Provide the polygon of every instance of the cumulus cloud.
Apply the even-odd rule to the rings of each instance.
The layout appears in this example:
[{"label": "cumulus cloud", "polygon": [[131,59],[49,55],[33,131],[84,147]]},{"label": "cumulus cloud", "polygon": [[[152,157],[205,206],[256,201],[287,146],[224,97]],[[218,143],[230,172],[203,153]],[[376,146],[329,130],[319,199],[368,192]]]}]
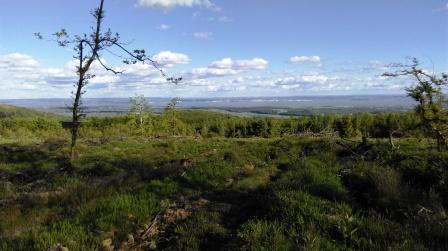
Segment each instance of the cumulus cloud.
[{"label": "cumulus cloud", "polygon": [[191,71],[190,76],[191,79],[201,79],[215,77],[220,77],[234,75],[238,74],[238,71],[231,69],[213,68],[207,67],[203,67],[205,68],[196,68]]},{"label": "cumulus cloud", "polygon": [[13,54],[9,54],[1,56],[0,57],[0,67],[4,69],[7,68],[12,71],[29,71],[33,70],[39,65],[37,61],[35,59],[28,55],[19,53],[11,53]]},{"label": "cumulus cloud", "polygon": [[[381,69],[385,66],[380,61],[371,61],[364,64],[357,64],[352,72],[342,72],[326,71],[312,72],[284,71],[276,72],[266,71],[269,61],[256,57],[251,59],[239,59],[225,58],[211,62],[208,66],[192,69],[180,74],[184,80],[176,87],[166,81],[160,73],[150,65],[138,63],[131,65],[120,64],[112,68],[118,71],[124,71],[122,75],[115,75],[104,70],[97,61],[92,66],[91,71],[96,77],[90,80],[87,89],[87,96],[103,97],[108,95],[113,96],[129,96],[136,92],[140,92],[154,96],[195,96],[209,95],[209,91],[216,95],[293,95],[305,93],[320,93],[354,91],[364,92],[370,90],[377,92],[403,92],[404,87],[409,84],[408,79],[396,78],[387,78],[363,71],[363,69]],[[18,53],[0,55],[0,98],[31,98],[54,97],[68,97],[73,89],[72,85],[76,80],[75,68],[77,64],[75,59],[60,67],[45,67],[30,55]],[[179,64],[187,64],[191,60],[185,54],[168,51],[163,51],[154,55],[153,59],[157,60],[163,69]]]},{"label": "cumulus cloud", "polygon": [[138,0],[137,3],[138,6],[145,7],[158,8],[165,9],[169,9],[177,7],[184,7],[203,6],[208,8],[212,8],[216,5],[212,4],[209,0]]},{"label": "cumulus cloud", "polygon": [[159,84],[166,83],[166,79],[161,76],[159,71],[150,65],[142,63],[136,63],[138,64],[124,65],[120,66],[115,69],[124,73],[119,75],[119,79],[116,83],[123,88],[132,88],[136,87],[157,85]]},{"label": "cumulus cloud", "polygon": [[238,71],[245,70],[261,70],[266,68],[268,64],[268,61],[264,59],[260,58],[256,58],[244,60],[233,60],[230,58],[224,58],[224,59],[217,61],[216,61],[211,64],[211,68],[228,69],[233,69]]},{"label": "cumulus cloud", "polygon": [[274,85],[280,87],[284,89],[295,89],[308,90],[327,89],[333,87],[330,85],[331,86],[326,86],[328,79],[329,81],[329,77],[324,75],[301,75],[299,76],[298,76],[282,78],[275,80]]},{"label": "cumulus cloud", "polygon": [[13,54],[0,55],[0,95],[13,95],[18,90],[33,90],[38,88],[44,84],[44,80],[41,76],[41,71],[39,63],[35,59],[28,55],[19,53],[11,53]]},{"label": "cumulus cloud", "polygon": [[[58,68],[42,66],[39,62],[29,55],[17,53],[0,55],[0,98],[21,98],[68,97],[73,88],[73,83],[78,79],[75,73],[77,62],[73,60]],[[105,71],[99,62],[95,61],[92,65],[90,71],[95,77],[89,80],[87,87],[88,95],[92,94],[98,96],[104,95],[104,93],[115,91],[120,91],[124,93],[153,86],[168,86],[169,84],[159,71],[150,65],[140,63],[129,65],[124,64],[113,67],[114,70],[123,71],[123,74],[115,75],[112,73]],[[176,64],[183,64],[188,63],[189,59],[185,54],[164,51],[155,55],[156,59],[161,62],[161,67],[165,68],[170,67]],[[105,59],[101,60],[106,63]]]},{"label": "cumulus cloud", "polygon": [[234,68],[242,70],[261,70],[266,68],[268,64],[268,61],[264,59],[260,58],[252,58],[254,59],[244,60],[239,60],[235,61],[234,66]]},{"label": "cumulus cloud", "polygon": [[262,88],[266,88],[275,87],[275,83],[269,78],[258,76],[241,76],[234,79],[228,81],[228,84],[233,85],[235,85],[239,87],[245,87],[245,88],[249,87]]},{"label": "cumulus cloud", "polygon": [[170,52],[172,51],[162,51],[153,56],[152,59],[156,61],[159,65],[166,67],[172,67],[177,64],[188,64],[190,60],[188,56],[184,54],[180,53]]},{"label": "cumulus cloud", "polygon": [[211,32],[195,32],[194,34],[193,32],[193,37],[197,38],[198,39],[210,39],[213,35],[213,33]]},{"label": "cumulus cloud", "polygon": [[257,58],[240,60],[234,60],[230,58],[224,58],[224,59],[217,61],[212,62],[209,67],[196,68],[192,70],[186,74],[186,78],[190,80],[195,79],[202,79],[216,77],[232,76],[246,71],[255,70],[262,70],[266,68],[268,64],[267,60],[261,58]]},{"label": "cumulus cloud", "polygon": [[290,63],[297,64],[308,62],[317,63],[321,61],[321,58],[318,56],[294,56],[289,59],[289,61]]}]

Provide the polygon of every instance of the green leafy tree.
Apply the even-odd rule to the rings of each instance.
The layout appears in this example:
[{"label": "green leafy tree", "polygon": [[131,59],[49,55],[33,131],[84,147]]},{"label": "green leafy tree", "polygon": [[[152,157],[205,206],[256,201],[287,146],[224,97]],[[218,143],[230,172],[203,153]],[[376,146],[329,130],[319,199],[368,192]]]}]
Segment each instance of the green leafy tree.
[{"label": "green leafy tree", "polygon": [[168,120],[169,127],[171,132],[172,136],[175,136],[176,134],[177,120],[177,111],[176,109],[178,104],[180,100],[180,98],[176,97],[170,100],[170,101],[165,108],[164,113],[165,116]]},{"label": "green leafy tree", "polygon": [[135,120],[135,121],[139,128],[141,132],[143,132],[144,126],[151,113],[151,109],[149,104],[144,95],[137,95],[135,96],[136,97],[130,98],[129,102],[131,106],[129,113]]},{"label": "green leafy tree", "polygon": [[359,135],[359,131],[357,129],[354,125],[356,122],[351,115],[347,115],[342,117],[335,121],[335,126],[334,124],[335,129],[339,134],[341,138],[351,138],[356,137]]},{"label": "green leafy tree", "polygon": [[427,73],[420,65],[418,59],[413,58],[410,64],[394,64],[390,66],[398,69],[394,72],[387,72],[383,74],[383,76],[390,77],[411,77],[417,83],[405,89],[407,94],[414,99],[418,103],[415,109],[416,113],[420,116],[422,128],[437,140],[437,147],[440,152],[448,145],[448,114],[447,109],[443,107],[444,101],[444,96],[441,88],[448,85],[448,74],[444,73],[439,76]]}]

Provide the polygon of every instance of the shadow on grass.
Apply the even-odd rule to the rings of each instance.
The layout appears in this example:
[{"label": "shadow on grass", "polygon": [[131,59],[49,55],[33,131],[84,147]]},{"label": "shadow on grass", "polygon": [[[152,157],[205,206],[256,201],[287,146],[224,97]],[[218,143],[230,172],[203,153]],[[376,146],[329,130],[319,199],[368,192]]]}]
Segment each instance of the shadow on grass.
[{"label": "shadow on grass", "polygon": [[68,158],[60,153],[53,152],[46,150],[46,145],[33,145],[29,146],[15,145],[0,145],[0,163],[4,164],[0,172],[2,172],[2,177],[11,182],[17,184],[26,184],[44,180],[48,180],[58,173],[63,172],[71,171],[72,167]]}]

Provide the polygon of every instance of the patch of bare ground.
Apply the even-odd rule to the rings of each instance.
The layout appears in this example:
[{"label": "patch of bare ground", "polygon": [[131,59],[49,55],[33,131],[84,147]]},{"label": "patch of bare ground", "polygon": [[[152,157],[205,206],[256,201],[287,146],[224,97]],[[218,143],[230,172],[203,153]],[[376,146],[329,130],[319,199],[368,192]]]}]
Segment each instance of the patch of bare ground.
[{"label": "patch of bare ground", "polygon": [[195,211],[208,205],[209,201],[201,197],[199,198],[182,198],[176,201],[168,200],[163,201],[163,209],[154,217],[152,221],[145,225],[135,233],[127,235],[127,239],[120,242],[118,247],[115,247],[112,238],[104,240],[101,244],[101,250],[106,251],[118,250],[121,251],[127,251],[154,250],[158,249],[158,244],[162,239],[166,238],[164,235],[166,230],[171,226],[181,221],[185,220],[195,212]]}]

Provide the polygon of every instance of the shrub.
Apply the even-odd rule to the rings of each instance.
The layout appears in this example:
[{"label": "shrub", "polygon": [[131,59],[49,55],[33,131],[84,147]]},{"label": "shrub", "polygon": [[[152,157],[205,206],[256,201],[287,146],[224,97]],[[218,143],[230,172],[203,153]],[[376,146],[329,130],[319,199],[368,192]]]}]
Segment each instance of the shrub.
[{"label": "shrub", "polygon": [[390,168],[384,168],[373,165],[368,165],[348,172],[349,173],[344,174],[342,178],[343,182],[349,190],[351,195],[360,206],[365,209],[373,208],[383,212],[392,209],[396,210],[402,194],[401,178],[398,172]]}]

